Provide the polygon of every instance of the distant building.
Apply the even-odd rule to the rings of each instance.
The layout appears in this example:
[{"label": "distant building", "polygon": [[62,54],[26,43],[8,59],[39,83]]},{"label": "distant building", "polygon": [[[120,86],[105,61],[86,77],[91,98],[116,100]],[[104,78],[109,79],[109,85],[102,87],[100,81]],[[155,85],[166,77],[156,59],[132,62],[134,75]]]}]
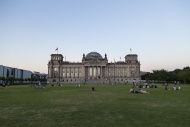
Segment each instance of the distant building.
[{"label": "distant building", "polygon": [[148,72],[140,71],[140,76],[150,73],[151,72]]},{"label": "distant building", "polygon": [[34,71],[32,74],[31,78],[43,79],[47,79],[47,74],[43,73],[37,72]]},{"label": "distant building", "polygon": [[[32,72],[28,70],[19,69],[17,68],[9,67],[1,65],[0,66],[0,77],[9,78],[13,77],[13,78],[17,79],[21,79],[23,80],[27,79],[31,79],[33,75],[34,76],[35,74],[35,76],[38,75],[39,79],[47,78],[47,74],[36,72]],[[1,79],[0,81],[0,85],[2,83]]]},{"label": "distant building", "polygon": [[91,52],[87,54],[88,55],[83,54],[82,61],[77,63],[73,62],[63,61],[63,57],[62,54],[51,54],[51,59],[48,63],[48,80],[51,84],[51,82],[72,83],[86,82],[87,83],[98,83],[96,82],[103,83],[120,83],[138,81],[140,80],[140,63],[138,60],[138,56],[135,54],[129,54],[125,56],[125,61],[121,61],[108,63],[107,55],[105,54],[104,59],[99,53],[95,52]]},{"label": "distant building", "polygon": [[[4,66],[2,65],[0,65],[0,77],[8,78],[12,77],[18,79],[24,79],[31,78],[31,76],[32,72],[30,71],[16,68]],[[0,81],[1,84],[3,82],[1,81]]]},{"label": "distant building", "polygon": [[27,78],[31,78],[31,76],[32,72],[27,70],[20,69],[11,67],[7,67],[7,66],[0,65],[0,77],[4,77],[7,78],[11,77],[23,79]]}]

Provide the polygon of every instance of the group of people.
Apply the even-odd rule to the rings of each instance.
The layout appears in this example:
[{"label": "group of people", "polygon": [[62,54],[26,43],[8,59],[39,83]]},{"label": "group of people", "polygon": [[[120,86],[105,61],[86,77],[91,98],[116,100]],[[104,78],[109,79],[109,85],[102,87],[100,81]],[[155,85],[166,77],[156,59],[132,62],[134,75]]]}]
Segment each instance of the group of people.
[{"label": "group of people", "polygon": [[175,84],[172,89],[175,90],[182,90],[180,86],[176,87]]},{"label": "group of people", "polygon": [[5,87],[10,85],[10,82],[3,82],[2,87]]},{"label": "group of people", "polygon": [[36,84],[34,84],[32,85],[36,88],[42,89],[40,88],[47,89],[46,84],[42,84],[40,81]]},{"label": "group of people", "polygon": [[80,87],[80,83],[75,85],[77,86],[75,87]]},{"label": "group of people", "polygon": [[[173,85],[172,90],[182,90],[182,89],[179,84],[177,88],[175,83],[174,86]],[[171,90],[167,87],[169,87],[169,85],[170,84],[166,83],[164,89],[167,90]]]},{"label": "group of people", "polygon": [[140,88],[157,88],[157,85],[151,85],[145,84],[143,85],[136,85],[134,86],[133,84],[133,87]]},{"label": "group of people", "polygon": [[141,88],[139,90],[135,90],[132,86],[131,89],[130,88],[129,92],[132,93],[145,94],[150,94],[150,93],[146,91]]},{"label": "group of people", "polygon": [[[135,93],[146,94],[150,94],[150,93],[142,89],[145,88],[151,88],[149,87],[148,86],[147,84],[147,86],[142,88],[141,89],[141,86],[139,90],[133,89],[135,88],[139,88],[137,87],[133,87],[135,86],[131,87],[132,88],[128,91],[131,93]],[[182,89],[179,84],[177,88],[175,83],[172,89],[173,90],[182,90]],[[166,83],[164,89],[167,90],[171,90],[167,87],[169,86],[168,83]],[[157,86],[155,85],[156,87],[153,88],[157,88]]]}]

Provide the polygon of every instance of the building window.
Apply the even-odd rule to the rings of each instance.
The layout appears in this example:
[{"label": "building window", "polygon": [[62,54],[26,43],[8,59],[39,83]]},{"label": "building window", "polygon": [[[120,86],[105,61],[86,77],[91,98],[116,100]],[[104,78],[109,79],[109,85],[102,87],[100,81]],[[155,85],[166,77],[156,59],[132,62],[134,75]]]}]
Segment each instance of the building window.
[{"label": "building window", "polygon": [[58,74],[56,73],[54,73],[54,78],[57,78],[58,76]]},{"label": "building window", "polygon": [[79,77],[81,77],[81,73],[79,73]]},{"label": "building window", "polygon": [[66,75],[67,74],[63,73],[63,77],[66,77]]},{"label": "building window", "polygon": [[71,73],[71,77],[74,77],[74,73],[72,71]]},{"label": "building window", "polygon": [[67,73],[67,77],[70,77],[70,73]]},{"label": "building window", "polygon": [[75,77],[78,77],[78,73],[76,71],[75,73]]},{"label": "building window", "polygon": [[123,77],[123,73],[120,73],[120,77]]},{"label": "building window", "polygon": [[58,72],[58,68],[54,68],[54,72]]}]

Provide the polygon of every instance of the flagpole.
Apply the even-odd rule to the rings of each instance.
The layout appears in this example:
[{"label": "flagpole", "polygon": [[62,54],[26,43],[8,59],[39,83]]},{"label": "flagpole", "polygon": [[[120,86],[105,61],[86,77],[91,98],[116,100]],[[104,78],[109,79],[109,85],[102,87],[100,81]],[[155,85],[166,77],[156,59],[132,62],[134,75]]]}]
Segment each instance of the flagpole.
[{"label": "flagpole", "polygon": [[58,53],[58,47],[54,50],[57,51],[57,55]]},{"label": "flagpole", "polygon": [[131,51],[132,51],[130,47],[130,53],[131,55]]}]

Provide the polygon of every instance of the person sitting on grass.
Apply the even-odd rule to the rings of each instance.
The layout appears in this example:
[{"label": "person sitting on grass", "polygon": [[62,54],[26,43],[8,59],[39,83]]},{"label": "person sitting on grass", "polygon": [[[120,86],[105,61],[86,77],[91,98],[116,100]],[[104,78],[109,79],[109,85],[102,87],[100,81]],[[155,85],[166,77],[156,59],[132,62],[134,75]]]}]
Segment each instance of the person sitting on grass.
[{"label": "person sitting on grass", "polygon": [[92,91],[96,91],[95,87],[93,85],[92,87]]},{"label": "person sitting on grass", "polygon": [[80,87],[80,83],[76,85],[76,87]]},{"label": "person sitting on grass", "polygon": [[131,89],[130,88],[129,93],[134,93],[134,90],[132,86]]},{"label": "person sitting on grass", "polygon": [[139,91],[133,89],[133,87],[131,87],[131,90],[130,88],[129,93],[139,93]]},{"label": "person sitting on grass", "polygon": [[4,81],[2,87],[5,87],[6,85]]},{"label": "person sitting on grass", "polygon": [[166,83],[165,86],[165,90],[169,90],[168,87],[168,83]]},{"label": "person sitting on grass", "polygon": [[38,87],[39,88],[43,87],[42,86],[40,81],[39,80]]},{"label": "person sitting on grass", "polygon": [[173,89],[174,90],[176,90],[176,86],[174,84]]},{"label": "person sitting on grass", "polygon": [[139,91],[139,93],[144,94],[150,94],[150,93],[146,91],[141,88]]},{"label": "person sitting on grass", "polygon": [[180,86],[177,86],[179,87],[175,90],[182,90]]}]

